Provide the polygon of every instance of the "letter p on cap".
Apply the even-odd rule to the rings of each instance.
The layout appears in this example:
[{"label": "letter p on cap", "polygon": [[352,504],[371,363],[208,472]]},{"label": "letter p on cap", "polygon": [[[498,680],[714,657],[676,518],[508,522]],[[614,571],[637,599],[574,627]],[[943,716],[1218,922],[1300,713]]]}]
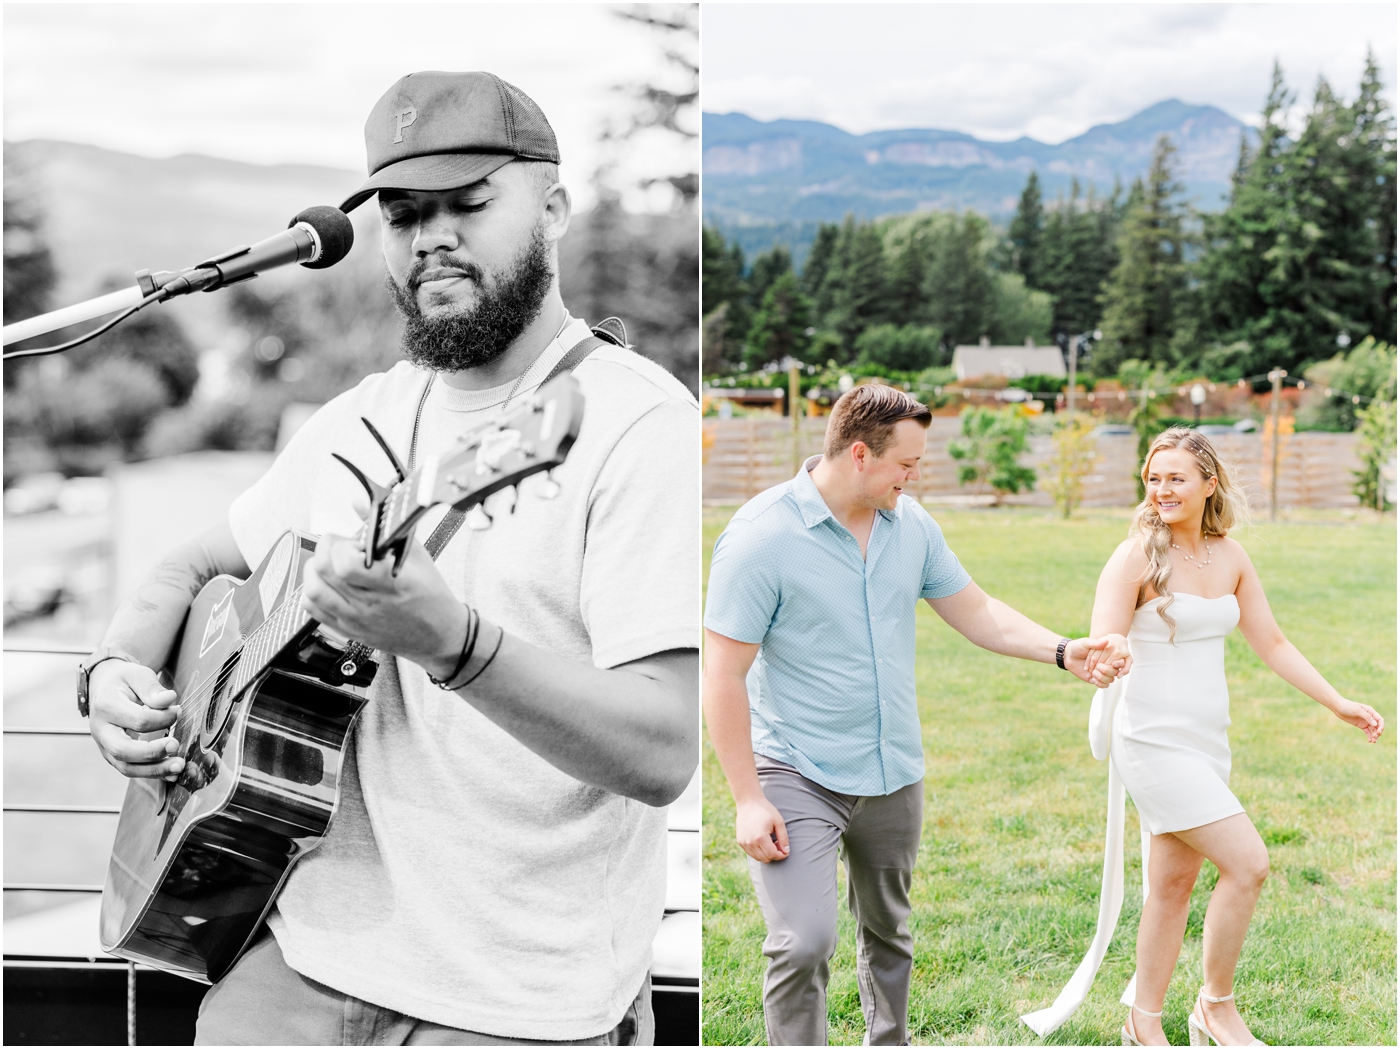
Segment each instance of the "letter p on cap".
[{"label": "letter p on cap", "polygon": [[397,143],[403,143],[403,129],[414,123],[417,115],[416,108],[409,106],[396,112],[395,116],[396,122],[396,132],[393,141]]}]

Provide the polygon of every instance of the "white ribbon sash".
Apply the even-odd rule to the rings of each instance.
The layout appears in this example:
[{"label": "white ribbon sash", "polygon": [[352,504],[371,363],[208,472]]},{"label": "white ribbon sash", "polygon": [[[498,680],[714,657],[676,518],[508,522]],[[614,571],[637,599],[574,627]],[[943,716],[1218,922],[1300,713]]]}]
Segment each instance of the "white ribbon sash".
[{"label": "white ribbon sash", "polygon": [[[1040,1036],[1047,1036],[1069,1019],[1086,998],[1116,929],[1122,906],[1124,886],[1124,847],[1126,791],[1111,760],[1109,767],[1105,847],[1098,921],[1094,937],[1085,956],[1052,1005],[1044,1009],[1022,1015],[1021,1019]],[[1118,701],[1126,690],[1126,674],[1107,689],[1096,691],[1090,714],[1089,732],[1092,752],[1098,760],[1108,758],[1110,730]],[[1148,896],[1147,872],[1150,836],[1144,826],[1142,833],[1143,902]],[[1133,1004],[1135,989],[1135,973],[1120,1000],[1126,1005]]]}]

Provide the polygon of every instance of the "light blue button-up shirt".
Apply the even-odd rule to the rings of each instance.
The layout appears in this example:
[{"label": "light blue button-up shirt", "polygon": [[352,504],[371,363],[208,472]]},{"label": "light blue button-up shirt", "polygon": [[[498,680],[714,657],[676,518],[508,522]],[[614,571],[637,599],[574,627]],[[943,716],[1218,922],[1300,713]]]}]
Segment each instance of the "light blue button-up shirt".
[{"label": "light blue button-up shirt", "polygon": [[712,632],[761,647],[747,678],[754,752],[793,766],[808,778],[835,792],[861,796],[886,795],[923,778],[924,762],[914,680],[915,612],[919,599],[954,595],[972,581],[947,545],[938,526],[918,502],[902,494],[894,511],[878,510],[863,560],[856,538],[834,518],[808,473],[821,458],[814,456],[794,478],[751,499],[735,515],[716,543],[709,580],[705,625]]}]

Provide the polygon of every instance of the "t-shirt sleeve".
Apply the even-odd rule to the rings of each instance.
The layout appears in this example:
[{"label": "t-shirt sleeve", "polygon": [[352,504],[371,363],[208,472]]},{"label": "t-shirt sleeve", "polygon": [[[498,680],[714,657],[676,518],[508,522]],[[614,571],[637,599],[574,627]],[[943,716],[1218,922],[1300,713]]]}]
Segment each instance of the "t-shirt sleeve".
[{"label": "t-shirt sleeve", "polygon": [[777,610],[781,595],[776,562],[771,546],[763,542],[761,534],[750,520],[733,520],[716,542],[708,581],[705,626],[713,632],[743,643],[758,644],[764,640]]},{"label": "t-shirt sleeve", "polygon": [[948,597],[961,591],[971,582],[971,578],[948,546],[939,526],[921,507],[917,508],[922,517],[927,539],[922,591],[920,597],[925,598],[939,598]]},{"label": "t-shirt sleeve", "polygon": [[256,567],[281,535],[289,529],[311,530],[312,503],[320,474],[328,468],[331,436],[335,431],[341,405],[339,398],[318,409],[296,432],[265,474],[233,502],[229,510],[229,525],[248,566]]},{"label": "t-shirt sleeve", "polygon": [[645,413],[618,440],[598,474],[591,497],[585,542],[580,593],[581,613],[589,635],[595,667],[610,668],[664,651],[699,647],[699,513],[698,412],[692,403],[668,398]]}]

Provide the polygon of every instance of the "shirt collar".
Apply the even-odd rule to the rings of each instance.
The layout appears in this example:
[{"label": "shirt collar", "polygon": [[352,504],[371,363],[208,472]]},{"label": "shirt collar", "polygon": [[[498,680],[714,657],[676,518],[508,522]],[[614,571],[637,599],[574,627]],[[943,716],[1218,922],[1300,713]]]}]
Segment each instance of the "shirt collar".
[{"label": "shirt collar", "polygon": [[792,483],[793,494],[806,527],[810,528],[833,516],[811,477],[810,472],[821,460],[821,455],[814,455],[804,461]]},{"label": "shirt collar", "polygon": [[[833,516],[811,477],[811,472],[821,460],[822,455],[814,455],[805,460],[792,482],[792,491],[806,527],[810,528]],[[903,496],[892,510],[876,510],[886,521],[894,521],[902,518]]]}]

